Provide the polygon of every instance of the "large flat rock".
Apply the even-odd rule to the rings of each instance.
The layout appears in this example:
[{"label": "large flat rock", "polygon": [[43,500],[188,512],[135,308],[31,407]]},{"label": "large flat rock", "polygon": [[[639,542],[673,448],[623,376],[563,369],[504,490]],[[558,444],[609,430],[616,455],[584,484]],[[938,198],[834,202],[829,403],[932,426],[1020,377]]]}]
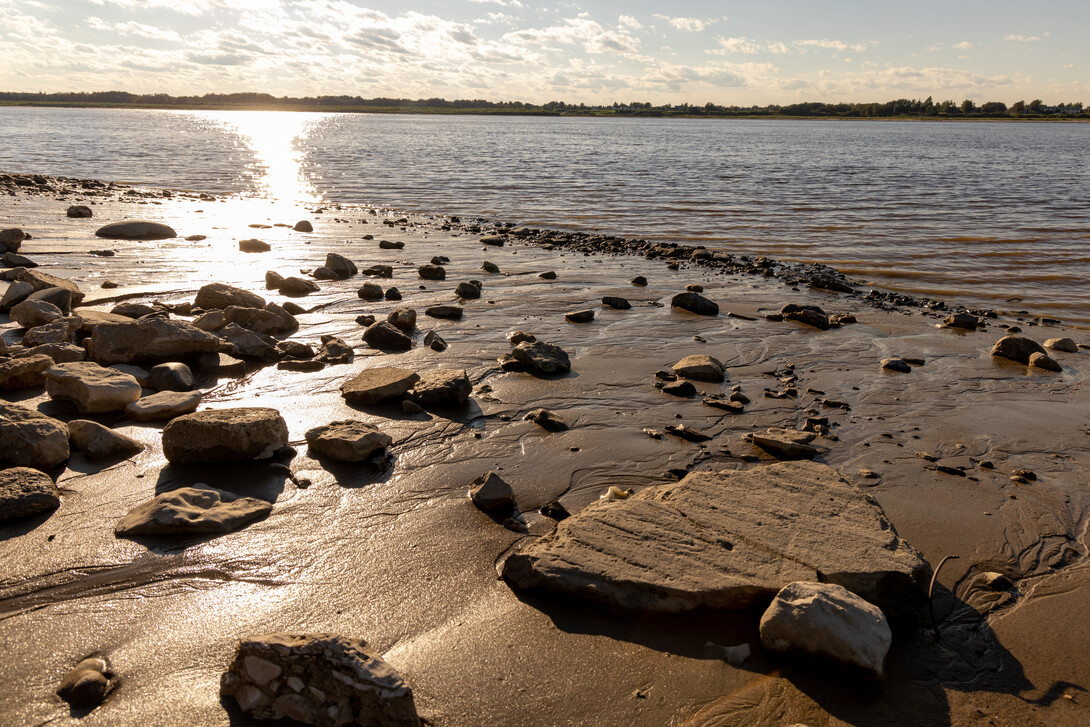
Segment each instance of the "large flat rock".
[{"label": "large flat rock", "polygon": [[794,581],[815,581],[839,584],[893,615],[913,616],[921,605],[930,569],[918,552],[900,538],[876,501],[826,465],[806,461],[778,463],[741,472],[693,472],[678,483],[649,488],[625,500],[599,501],[560,523],[555,531],[507,558],[503,576],[516,588],[574,594],[619,608],[655,612],[680,612],[698,609],[739,609],[770,601],[781,588]]},{"label": "large flat rock", "polygon": [[120,536],[147,535],[165,535],[199,533],[226,533],[238,529],[255,520],[266,516],[272,511],[272,505],[264,500],[242,497],[201,484],[163,493],[133,509],[115,526],[115,533]]},{"label": "large flat rock", "polygon": [[260,407],[251,407],[204,411],[184,415],[174,419],[164,428],[162,436],[164,454],[171,463],[224,462],[267,458],[288,442],[288,430],[285,422],[276,409]]},{"label": "large flat rock", "polygon": [[201,330],[189,323],[182,321],[153,318],[121,323],[103,323],[95,327],[93,334],[86,343],[91,358],[104,365],[119,363],[155,363],[193,356],[207,352],[218,352],[226,346],[219,337]]},{"label": "large flat rock", "polygon": [[363,370],[341,386],[342,395],[348,403],[367,405],[400,398],[421,378],[414,372],[407,369],[392,367],[378,367]]}]

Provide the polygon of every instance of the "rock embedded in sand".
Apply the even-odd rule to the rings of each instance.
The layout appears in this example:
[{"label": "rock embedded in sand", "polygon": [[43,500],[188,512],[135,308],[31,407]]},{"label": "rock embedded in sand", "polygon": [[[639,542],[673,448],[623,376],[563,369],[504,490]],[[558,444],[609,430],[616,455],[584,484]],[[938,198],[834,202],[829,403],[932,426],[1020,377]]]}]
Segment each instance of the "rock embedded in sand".
[{"label": "rock embedded in sand", "polygon": [[248,407],[204,411],[178,417],[167,424],[162,433],[163,451],[169,461],[176,464],[237,461],[268,458],[288,441],[287,425],[276,409],[261,407]]},{"label": "rock embedded in sand", "polygon": [[286,296],[299,297],[305,296],[315,292],[319,292],[320,288],[315,282],[293,276],[284,279],[279,288],[279,292]]},{"label": "rock embedded in sand", "polygon": [[967,330],[975,330],[981,326],[982,322],[977,316],[967,313],[953,313],[945,319],[944,323],[947,327],[956,328]]},{"label": "rock embedded in sand", "polygon": [[1046,354],[1042,352],[1035,352],[1030,354],[1028,361],[1029,366],[1055,372],[1062,372],[1063,368],[1057,361]]},{"label": "rock embedded in sand", "polygon": [[259,239],[247,239],[239,241],[238,248],[241,252],[248,253],[259,253],[271,251],[271,245]]},{"label": "rock embedded in sand", "polygon": [[366,283],[358,289],[357,294],[360,299],[368,301],[375,301],[383,299],[384,295],[383,289],[380,285],[373,283]]},{"label": "rock embedded in sand", "polygon": [[725,366],[716,358],[705,355],[690,355],[677,362],[670,368],[679,376],[693,380],[709,382],[721,382],[725,380]]},{"label": "rock embedded in sand", "polygon": [[71,446],[82,453],[85,458],[92,461],[115,458],[128,458],[142,451],[143,445],[131,438],[93,421],[77,419],[69,422],[68,427]]},{"label": "rock embedded in sand", "polygon": [[510,485],[495,472],[490,471],[470,483],[468,493],[470,498],[479,509],[486,511],[501,511],[508,510],[515,505],[514,492]]},{"label": "rock embedded in sand", "polygon": [[480,286],[469,282],[463,282],[458,284],[455,290],[455,295],[466,300],[473,299],[480,299],[482,291]]},{"label": "rock embedded in sand", "polygon": [[405,243],[401,241],[380,240],[378,244],[378,248],[385,250],[400,250],[405,247]]},{"label": "rock embedded in sand", "polygon": [[291,719],[304,724],[331,727],[354,724],[375,727],[420,727],[412,692],[397,672],[363,641],[325,634],[281,634],[254,635],[241,641],[234,659],[221,680],[221,695],[233,697],[241,710],[250,717],[262,719]]},{"label": "rock embedded in sand", "polygon": [[199,289],[195,298],[194,305],[207,311],[227,308],[232,305],[244,308],[264,308],[266,304],[265,299],[255,293],[221,283],[212,283],[204,286]]},{"label": "rock embedded in sand", "polygon": [[808,444],[815,438],[813,433],[794,430],[771,428],[765,433],[756,433],[746,436],[753,444],[779,460],[806,460],[813,459],[818,453],[818,449]]},{"label": "rock embedded in sand", "polygon": [[594,319],[595,313],[593,309],[585,309],[564,314],[565,319],[569,322],[574,323],[586,323],[591,321]]},{"label": "rock embedded in sand", "polygon": [[563,349],[556,345],[540,341],[524,341],[514,346],[511,355],[517,362],[533,373],[544,375],[556,375],[569,372],[571,368],[570,360],[567,353]]},{"label": "rock embedded in sand", "polygon": [[95,235],[101,238],[138,240],[154,240],[169,239],[177,237],[175,230],[167,225],[151,221],[132,220],[123,222],[108,224],[96,230]]},{"label": "rock embedded in sand", "polygon": [[374,277],[387,278],[392,278],[393,274],[393,269],[391,265],[377,264],[379,265],[374,265],[362,271],[362,274]]},{"label": "rock embedded in sand", "polygon": [[568,430],[569,426],[557,413],[543,408],[538,408],[527,413],[524,419],[533,422],[547,431],[552,432],[558,432]]},{"label": "rock embedded in sand", "polygon": [[762,645],[767,649],[778,652],[798,651],[832,660],[844,665],[862,670],[869,675],[881,679],[884,674],[884,662],[892,641],[892,633],[886,618],[881,609],[841,586],[829,583],[794,582],[781,589],[760,620],[760,636]]},{"label": "rock embedded in sand", "polygon": [[719,308],[717,304],[709,299],[697,293],[691,292],[684,292],[676,295],[671,299],[671,308],[680,308],[695,314],[707,316],[717,316],[719,312]]},{"label": "rock embedded in sand", "polygon": [[673,381],[675,382],[663,383],[657,385],[663,393],[675,396],[686,398],[696,395],[696,387],[689,381]]},{"label": "rock embedded in sand", "polygon": [[159,421],[171,419],[194,412],[201,402],[203,395],[200,391],[161,391],[141,398],[127,405],[124,410],[126,415],[130,418],[137,421]]},{"label": "rock embedded in sand", "polygon": [[1030,356],[1035,353],[1045,354],[1044,349],[1033,340],[1023,337],[1008,335],[996,342],[991,350],[991,356],[1004,358],[1028,365]]},{"label": "rock embedded in sand", "polygon": [[626,299],[622,297],[612,296],[606,296],[602,298],[602,305],[619,310],[628,310],[632,308],[631,303]]},{"label": "rock embedded in sand", "polygon": [[207,352],[220,352],[225,346],[219,337],[201,330],[186,322],[159,318],[149,318],[126,323],[106,323],[95,327],[92,337],[84,341],[90,357],[99,364],[159,362],[188,357]]},{"label": "rock embedded in sand", "polygon": [[67,426],[62,422],[28,408],[0,400],[0,460],[16,466],[24,466],[46,471],[68,459],[70,453],[68,440],[69,435]]},{"label": "rock embedded in sand", "polygon": [[80,662],[72,671],[68,673],[56,691],[59,697],[77,709],[91,709],[101,704],[118,684],[118,678],[107,660],[101,657],[90,657]]},{"label": "rock embedded in sand", "polygon": [[194,381],[194,376],[191,369],[185,363],[175,362],[166,362],[152,367],[148,372],[147,385],[151,388],[162,391],[186,392],[192,388]]},{"label": "rock embedded in sand", "polygon": [[425,314],[435,318],[456,320],[463,318],[463,308],[459,306],[446,305],[430,306],[425,310]]},{"label": "rock embedded in sand", "polygon": [[375,427],[364,422],[355,420],[343,420],[314,428],[306,432],[305,437],[311,452],[339,461],[350,462],[362,462],[392,445],[392,438]]},{"label": "rock embedded in sand", "polygon": [[337,253],[327,253],[324,267],[332,271],[337,279],[345,279],[354,276],[358,273],[358,268],[351,260]]},{"label": "rock embedded in sand", "polygon": [[1078,345],[1073,339],[1065,337],[1048,339],[1044,342],[1044,348],[1064,352],[1074,353],[1078,351]]},{"label": "rock embedded in sand", "polygon": [[401,398],[407,393],[420,378],[416,373],[407,369],[392,367],[377,367],[363,370],[340,387],[342,395],[348,404],[363,405],[370,405]]},{"label": "rock embedded in sand", "polygon": [[495,246],[500,247],[504,246],[505,238],[499,235],[493,235],[480,238],[480,242],[485,245]]},{"label": "rock embedded in sand", "polygon": [[418,273],[421,278],[431,280],[444,280],[446,276],[445,268],[439,265],[431,264],[427,264],[422,266],[418,269]]},{"label": "rock embedded in sand", "polygon": [[50,477],[39,470],[28,467],[16,467],[8,469],[0,470],[0,520],[22,518],[53,510],[60,506],[60,491]]},{"label": "rock embedded in sand", "polygon": [[44,385],[44,372],[55,364],[54,360],[50,356],[37,354],[8,360],[0,360],[0,391],[9,390],[16,390]]},{"label": "rock embedded in sand", "polygon": [[114,369],[105,367],[93,362],[73,362],[54,365],[44,373],[46,393],[54,400],[65,400],[71,402],[80,413],[100,413],[123,410],[129,404],[140,398],[142,390],[138,381],[131,376]]},{"label": "rock embedded in sand", "polygon": [[242,497],[199,483],[191,487],[184,487],[161,494],[129,511],[115,527],[115,535],[122,537],[145,535],[180,535],[196,533],[225,533],[234,531],[256,520],[267,516],[272,511],[272,505],[264,500]]},{"label": "rock embedded in sand", "polygon": [[295,231],[308,233],[313,232],[313,228],[312,223],[307,220],[300,220],[294,225],[293,230]]},{"label": "rock embedded in sand", "polygon": [[83,205],[70,205],[66,211],[66,216],[69,218],[75,218],[80,219],[93,217],[93,212],[90,207]]},{"label": "rock embedded in sand", "polygon": [[468,400],[472,387],[465,370],[455,369],[441,369],[422,374],[419,379],[408,393],[408,397],[415,402],[423,406],[444,407],[456,407],[464,405]]},{"label": "rock embedded in sand", "polygon": [[516,588],[578,595],[613,606],[647,612],[680,612],[701,609],[742,609],[766,601],[790,582],[822,580],[842,585],[893,614],[915,615],[924,602],[930,569],[918,553],[899,537],[876,502],[830,467],[812,462],[777,463],[745,471],[693,472],[677,483],[648,488],[622,501],[597,501],[561,523],[553,534],[542,537],[507,558],[502,575]]},{"label": "rock embedded in sand", "polygon": [[366,329],[363,334],[363,340],[372,348],[384,351],[396,352],[409,350],[413,344],[411,338],[389,322],[378,322]]},{"label": "rock embedded in sand", "polygon": [[911,373],[911,368],[906,360],[898,358],[887,358],[881,360],[880,365],[881,369],[888,371],[903,373]]},{"label": "rock embedded in sand", "polygon": [[388,315],[387,322],[391,324],[405,333],[411,333],[416,327],[417,319],[417,315],[415,310],[408,308],[396,308]]},{"label": "rock embedded in sand", "polygon": [[645,287],[649,284],[645,276],[635,276],[630,282],[632,285],[640,287]]},{"label": "rock embedded in sand", "polygon": [[830,327],[830,322],[828,314],[818,306],[808,305],[788,304],[782,307],[780,314],[784,320],[799,322],[822,330],[828,330]]}]

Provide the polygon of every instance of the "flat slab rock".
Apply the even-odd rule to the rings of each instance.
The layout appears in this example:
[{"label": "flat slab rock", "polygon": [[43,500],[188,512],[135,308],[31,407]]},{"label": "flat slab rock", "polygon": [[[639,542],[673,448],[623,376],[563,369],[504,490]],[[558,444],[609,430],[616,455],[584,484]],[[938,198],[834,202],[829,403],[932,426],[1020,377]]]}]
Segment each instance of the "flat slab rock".
[{"label": "flat slab rock", "polygon": [[289,718],[305,724],[327,727],[354,724],[375,727],[416,727],[420,724],[411,690],[396,671],[361,640],[322,634],[267,634],[248,637],[240,642],[235,658],[221,680],[221,695],[233,697],[243,712],[259,719]]},{"label": "flat slab rock", "polygon": [[118,536],[202,533],[226,533],[238,529],[255,520],[266,516],[272,511],[272,505],[264,500],[236,496],[200,483],[195,486],[182,488],[161,494],[152,499],[133,508],[115,527],[115,532]]},{"label": "flat slab rock", "polygon": [[369,369],[365,369],[344,383],[341,388],[342,395],[348,403],[365,405],[378,403],[403,397],[421,377],[414,372],[407,369],[392,367],[377,367]]},{"label": "flat slab rock", "polygon": [[220,462],[267,458],[289,441],[286,423],[275,408],[249,407],[204,411],[184,415],[172,420],[163,430],[162,437],[164,455],[172,463]]},{"label": "flat slab rock", "polygon": [[505,579],[516,588],[574,594],[619,608],[649,612],[681,612],[699,609],[741,609],[769,601],[782,588],[793,581],[819,581],[838,584],[882,608],[888,614],[913,618],[923,604],[930,568],[915,549],[899,538],[877,502],[827,465],[807,461],[774,464],[740,472],[696,472],[676,483],[649,488],[621,501],[600,500],[560,523],[555,531],[509,557],[502,568]]}]

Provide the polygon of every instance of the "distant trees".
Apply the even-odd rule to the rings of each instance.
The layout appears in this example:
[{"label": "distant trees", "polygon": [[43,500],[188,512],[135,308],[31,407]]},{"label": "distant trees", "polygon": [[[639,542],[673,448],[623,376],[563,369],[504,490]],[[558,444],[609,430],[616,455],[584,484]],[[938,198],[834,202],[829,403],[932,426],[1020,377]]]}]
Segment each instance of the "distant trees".
[{"label": "distant trees", "polygon": [[983,104],[980,108],[981,113],[986,115],[1005,114],[1007,111],[1007,107],[1005,103],[996,101],[991,101]]},{"label": "distant trees", "polygon": [[960,111],[964,114],[968,114],[972,113],[975,109],[975,105],[973,101],[969,99],[964,99],[960,106]]}]

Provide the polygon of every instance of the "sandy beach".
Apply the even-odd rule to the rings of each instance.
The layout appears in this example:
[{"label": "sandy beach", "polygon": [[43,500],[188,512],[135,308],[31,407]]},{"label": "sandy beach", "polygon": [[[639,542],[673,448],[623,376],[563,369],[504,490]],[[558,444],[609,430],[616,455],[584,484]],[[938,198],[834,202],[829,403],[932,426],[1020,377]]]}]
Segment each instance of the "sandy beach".
[{"label": "sandy beach", "polygon": [[[280,338],[320,348],[329,335],[352,347],[353,361],[300,372],[248,357],[246,373],[216,376],[194,367],[201,410],[272,407],[285,419],[294,456],[234,463],[176,464],[164,456],[163,422],[136,422],[120,411],[86,415],[37,386],[0,391],[1,398],[65,422],[90,418],[143,444],[140,454],[102,464],[77,451],[48,473],[60,488],[60,507],[44,514],[0,521],[1,723],[16,725],[244,725],[252,722],[219,687],[241,638],[275,632],[324,633],[363,639],[410,685],[421,720],[437,727],[493,725],[1090,725],[1090,571],[1086,562],[1090,483],[1090,338],[1085,330],[1023,313],[975,310],[976,331],[944,325],[954,307],[858,286],[831,270],[668,247],[670,240],[640,241],[518,230],[518,222],[404,216],[384,210],[90,185],[62,178],[18,185],[12,177],[0,189],[0,226],[30,233],[17,250],[42,272],[72,281],[87,296],[74,311],[111,311],[120,303],[160,304],[179,322],[203,285],[222,283],[258,294],[269,302],[299,304],[298,331]],[[926,617],[896,625],[882,681],[762,649],[757,627],[768,598],[746,609],[651,613],[569,595],[518,589],[503,577],[503,562],[559,527],[539,509],[558,501],[574,518],[614,487],[636,493],[700,472],[748,471],[773,465],[778,458],[749,440],[773,428],[811,432],[814,457],[878,504],[899,536],[933,568],[947,555],[932,596],[938,636]],[[226,535],[122,538],[113,529],[132,507],[195,482],[273,503],[270,515]],[[347,404],[340,387],[363,370],[382,366],[414,371],[465,370],[473,391],[458,408]],[[315,427],[348,418],[369,423],[393,439],[383,465],[333,462],[310,452],[304,434]],[[107,656],[119,681],[104,703],[90,711],[72,710],[54,692],[75,664],[92,655]],[[556,377],[503,369],[511,331],[525,331],[568,352],[572,371]],[[393,276],[316,280],[319,291],[295,298],[266,287],[266,272],[309,279],[332,252],[364,269],[389,264]],[[993,344],[1006,335],[1076,341],[1077,351],[1046,351],[1062,370],[1052,371],[991,355]],[[489,470],[510,483],[522,518],[513,529],[473,505],[466,488]],[[383,320],[400,306],[418,311],[409,351],[385,352],[365,344],[361,315]],[[669,395],[656,375],[691,354],[715,357],[727,369],[724,382],[693,381],[696,395]],[[101,226],[135,218],[165,223],[179,236],[153,241],[96,238]],[[781,315],[785,305],[816,306],[844,323],[825,330]],[[690,285],[718,306],[718,315],[697,315],[670,305]],[[0,314],[0,332],[13,360],[21,354],[22,326]],[[750,644],[753,655],[735,667],[705,647]],[[557,414],[570,428],[552,433],[524,416],[541,407]],[[366,282],[399,289],[402,300],[363,300],[357,292]],[[440,256],[446,279],[423,279],[417,270]],[[704,402],[724,402],[736,388],[749,401],[733,412]],[[458,284],[480,281],[480,299],[457,298]],[[458,305],[460,319],[434,318],[425,309]],[[708,438],[695,442],[667,431],[682,424]],[[240,253],[240,240],[268,242],[268,252]],[[92,218],[67,218],[70,205],[88,205]],[[564,314],[589,309],[591,322],[569,323]],[[431,330],[450,346],[439,351],[423,342]],[[630,310],[602,304],[605,297],[627,299]],[[889,358],[906,362],[903,371],[882,367]]]}]

